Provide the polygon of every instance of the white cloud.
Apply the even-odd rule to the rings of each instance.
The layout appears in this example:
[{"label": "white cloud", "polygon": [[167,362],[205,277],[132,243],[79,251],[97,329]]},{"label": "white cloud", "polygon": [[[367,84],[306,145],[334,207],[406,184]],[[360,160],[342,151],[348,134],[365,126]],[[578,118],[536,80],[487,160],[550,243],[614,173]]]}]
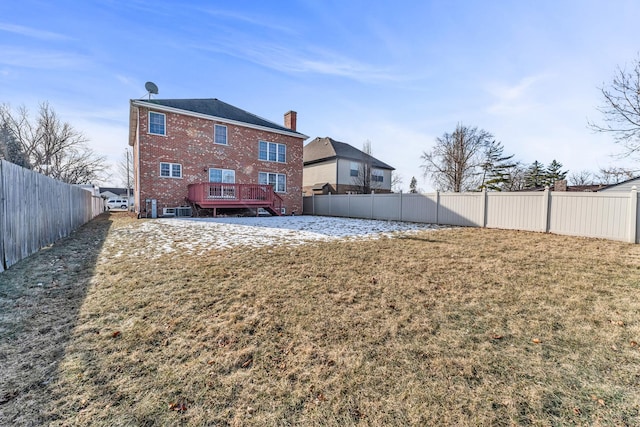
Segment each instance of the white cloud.
[{"label": "white cloud", "polygon": [[60,51],[30,50],[6,45],[0,47],[0,52],[3,52],[0,56],[0,64],[19,67],[39,69],[78,68],[85,66],[88,62],[86,57],[72,53]]},{"label": "white cloud", "polygon": [[204,8],[201,11],[218,19],[219,18],[242,22],[256,26],[278,31],[287,34],[296,34],[296,31],[292,28],[274,22],[267,17],[263,16],[257,17],[251,16],[248,14],[225,10]]},{"label": "white cloud", "polygon": [[13,24],[5,23],[0,22],[0,31],[4,31],[29,37],[34,38],[46,40],[65,40],[70,39],[69,37],[58,33],[51,32]]},{"label": "white cloud", "polygon": [[364,63],[340,54],[308,45],[301,49],[274,42],[266,42],[254,39],[243,39],[239,37],[232,37],[228,39],[219,38],[206,45],[195,45],[194,48],[207,51],[212,51],[224,54],[254,63],[264,67],[291,74],[308,73],[345,77],[354,80],[367,82],[376,81],[400,81],[406,79],[399,74],[370,64]]},{"label": "white cloud", "polygon": [[505,115],[522,114],[540,105],[532,99],[534,98],[534,86],[549,77],[546,73],[523,78],[515,85],[494,82],[487,85],[486,90],[490,96],[494,99],[493,103],[487,108],[487,113],[498,115]]}]

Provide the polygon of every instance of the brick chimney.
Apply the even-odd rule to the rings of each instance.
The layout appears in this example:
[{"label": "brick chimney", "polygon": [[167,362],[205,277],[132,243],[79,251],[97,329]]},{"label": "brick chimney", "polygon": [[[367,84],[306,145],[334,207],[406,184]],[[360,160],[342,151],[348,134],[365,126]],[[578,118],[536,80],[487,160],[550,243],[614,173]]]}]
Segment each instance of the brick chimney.
[{"label": "brick chimney", "polygon": [[554,182],[554,191],[564,191],[564,192],[568,191],[567,185],[567,181],[565,180],[559,180]]},{"label": "brick chimney", "polygon": [[297,112],[291,110],[284,114],[284,126],[289,129],[293,130],[291,131],[296,131],[297,119]]}]

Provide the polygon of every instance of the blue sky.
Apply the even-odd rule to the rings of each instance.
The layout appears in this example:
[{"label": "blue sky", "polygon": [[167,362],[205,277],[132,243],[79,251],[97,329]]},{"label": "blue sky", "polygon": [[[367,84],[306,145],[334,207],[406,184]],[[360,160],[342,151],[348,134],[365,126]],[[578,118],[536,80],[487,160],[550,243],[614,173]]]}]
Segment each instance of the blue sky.
[{"label": "blue sky", "polygon": [[[127,146],[129,99],[145,97],[144,82],[155,81],[160,91],[158,98],[217,98],[280,124],[286,110],[298,111],[298,130],[311,137],[328,136],[359,148],[369,139],[374,156],[396,167],[406,192],[412,176],[416,176],[420,188],[429,191],[432,185],[422,177],[420,154],[433,146],[435,138],[453,130],[458,122],[490,131],[516,159],[526,162],[559,160],[571,173],[613,165],[634,166],[629,160],[618,160],[610,156],[621,151],[609,135],[595,134],[587,128],[587,120],[601,120],[599,87],[610,82],[617,66],[631,65],[640,52],[640,2],[634,0],[428,1],[180,1],[38,1],[0,2],[0,102],[16,107],[24,105],[35,112],[39,103],[47,100],[60,116],[91,139],[90,146],[116,164]],[[118,184],[116,175],[108,182]]]}]

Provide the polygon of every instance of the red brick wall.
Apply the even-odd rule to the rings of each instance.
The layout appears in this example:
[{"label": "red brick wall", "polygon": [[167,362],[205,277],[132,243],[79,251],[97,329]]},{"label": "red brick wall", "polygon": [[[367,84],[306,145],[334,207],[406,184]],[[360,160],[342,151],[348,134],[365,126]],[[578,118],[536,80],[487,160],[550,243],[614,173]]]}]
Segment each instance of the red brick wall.
[{"label": "red brick wall", "polygon": [[[166,113],[166,136],[148,134],[148,109],[140,107],[139,112],[140,173],[139,198],[136,202],[141,202],[144,210],[144,199],[157,199],[158,214],[162,214],[162,208],[185,205],[188,184],[209,181],[209,168],[234,169],[237,184],[258,184],[258,172],[282,173],[286,175],[286,193],[277,193],[282,197],[286,213],[302,213],[303,138],[290,136],[173,113]],[[264,161],[258,160],[259,144],[260,140],[286,145],[286,163]],[[182,178],[160,177],[160,162],[177,163],[182,164]],[[213,144],[214,123],[227,126],[227,145]]]}]

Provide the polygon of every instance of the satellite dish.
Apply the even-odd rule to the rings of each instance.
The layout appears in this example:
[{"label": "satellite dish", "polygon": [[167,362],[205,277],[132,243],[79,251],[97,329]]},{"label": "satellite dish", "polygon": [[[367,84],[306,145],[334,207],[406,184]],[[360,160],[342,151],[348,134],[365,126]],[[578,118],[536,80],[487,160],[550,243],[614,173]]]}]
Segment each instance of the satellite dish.
[{"label": "satellite dish", "polygon": [[151,94],[158,94],[158,88],[156,84],[150,81],[145,83],[145,88],[147,91],[149,95],[149,98],[150,100]]}]

